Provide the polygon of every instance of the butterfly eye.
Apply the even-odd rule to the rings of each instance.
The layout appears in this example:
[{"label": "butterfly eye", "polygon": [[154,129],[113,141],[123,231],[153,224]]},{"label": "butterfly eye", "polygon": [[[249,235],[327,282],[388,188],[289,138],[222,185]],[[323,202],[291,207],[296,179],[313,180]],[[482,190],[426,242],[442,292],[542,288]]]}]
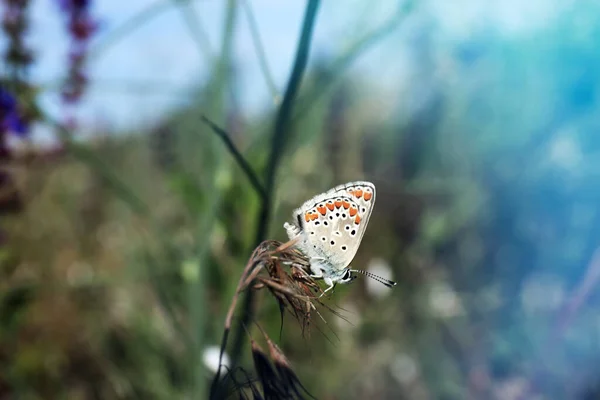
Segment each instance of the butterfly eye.
[{"label": "butterfly eye", "polygon": [[345,281],[349,280],[350,278],[351,273],[350,270],[346,270],[345,274],[343,275],[342,279]]}]

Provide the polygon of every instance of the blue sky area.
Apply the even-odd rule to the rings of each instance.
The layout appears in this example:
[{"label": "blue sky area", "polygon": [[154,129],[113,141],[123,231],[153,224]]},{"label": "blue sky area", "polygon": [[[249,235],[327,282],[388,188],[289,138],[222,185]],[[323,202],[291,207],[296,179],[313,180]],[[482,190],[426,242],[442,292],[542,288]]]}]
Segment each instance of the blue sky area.
[{"label": "blue sky area", "polygon": [[[89,71],[92,83],[86,97],[75,111],[84,127],[108,126],[114,129],[128,129],[155,123],[169,111],[189,101],[189,93],[206,79],[209,63],[193,39],[184,21],[182,10],[173,3],[166,10],[103,50],[91,63]],[[435,40],[452,44],[491,30],[502,36],[526,36],[551,24],[569,2],[554,0],[532,0],[525,2],[518,0],[431,0],[417,2],[417,9],[398,29],[375,46],[352,66],[353,71],[373,80],[373,86],[383,94],[402,93],[403,88],[418,68],[405,50],[412,28],[418,19],[428,18],[435,27]],[[320,54],[335,55],[355,40],[385,22],[393,13],[398,5],[397,1],[340,0],[322,2],[312,48],[312,61]],[[63,112],[58,91],[52,88],[64,74],[68,42],[63,19],[55,0],[40,0],[33,3],[32,28],[28,42],[36,50],[37,58],[32,74],[34,81],[48,88],[41,97],[43,109],[59,118]],[[281,91],[287,79],[306,1],[250,0],[276,85]],[[239,12],[235,44],[235,59],[242,73],[240,80],[240,96],[245,112],[252,114],[273,106],[260,69],[245,12]],[[120,26],[137,14],[159,2],[144,0],[104,0],[93,2],[94,15],[101,21],[101,29],[94,39],[92,48],[103,43]],[[226,0],[197,0],[190,2],[207,34],[213,52],[218,50]],[[37,127],[39,140],[50,139],[51,135],[42,127]]]}]

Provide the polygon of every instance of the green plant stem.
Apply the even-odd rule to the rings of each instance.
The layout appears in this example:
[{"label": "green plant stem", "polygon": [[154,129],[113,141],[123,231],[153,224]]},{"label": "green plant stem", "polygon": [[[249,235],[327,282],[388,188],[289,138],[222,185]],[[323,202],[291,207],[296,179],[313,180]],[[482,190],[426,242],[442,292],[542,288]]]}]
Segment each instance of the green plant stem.
[{"label": "green plant stem", "polygon": [[336,60],[333,63],[331,67],[332,74],[328,74],[327,78],[312,85],[312,90],[302,96],[298,102],[299,104],[292,119],[297,120],[303,117],[306,113],[324,95],[341,79],[344,71],[348,69],[357,58],[369,49],[384,37],[392,32],[401,24],[414,8],[417,0],[409,0],[400,6],[395,14],[380,26],[368,33],[351,45],[347,51]]},{"label": "green plant stem", "polygon": [[266,199],[266,193],[258,177],[250,165],[235,146],[226,131],[221,128],[204,115],[201,115],[201,119],[223,140],[227,148],[246,175],[252,185],[263,201]]},{"label": "green plant stem", "polygon": [[249,24],[251,37],[258,57],[260,68],[268,88],[275,103],[278,102],[279,94],[273,78],[269,68],[266,56],[259,32],[257,23],[249,0],[242,0],[243,7],[246,12],[247,19]]},{"label": "green plant stem", "polygon": [[179,7],[183,18],[189,30],[193,40],[195,41],[201,54],[208,60],[212,60],[214,56],[213,55],[207,33],[204,29],[198,15],[195,10],[191,1],[187,0],[173,0]]},{"label": "green plant stem", "polygon": [[[320,0],[310,0],[307,5],[300,37],[292,70],[282,102],[277,115],[273,132],[270,155],[267,167],[265,184],[266,196],[260,211],[255,241],[255,246],[259,245],[265,238],[268,231],[269,222],[273,206],[273,200],[275,188],[276,173],[284,152],[290,130],[289,124],[293,106],[303,74],[306,68],[311,41]],[[231,368],[234,369],[239,362],[243,348],[244,340],[244,326],[248,326],[252,318],[254,298],[253,291],[247,291],[244,297],[241,314],[241,320],[233,336],[233,342],[231,354]]]},{"label": "green plant stem", "polygon": [[147,22],[163,13],[171,7],[171,1],[161,0],[155,2],[131,18],[115,29],[102,40],[91,48],[88,54],[88,62],[96,60],[101,55],[112,45],[119,40],[140,27]]},{"label": "green plant stem", "polygon": [[[198,248],[196,253],[197,265],[199,272],[197,279],[190,284],[188,297],[194,347],[192,350],[194,355],[193,374],[193,389],[192,398],[205,398],[207,392],[206,387],[206,369],[203,363],[207,317],[206,303],[207,281],[205,271],[208,265],[210,252],[210,239],[215,223],[223,194],[222,191],[217,190],[217,174],[213,173],[208,181],[206,189],[208,193],[212,193],[206,212],[198,226],[196,235],[199,239]],[[206,93],[212,104],[209,110],[210,114],[221,117],[223,113],[224,94],[227,90],[227,79],[229,75],[237,11],[237,0],[227,0],[220,55],[213,64],[213,78]],[[226,157],[223,157],[219,147],[215,146],[212,158],[214,171],[219,172],[224,166]]]}]

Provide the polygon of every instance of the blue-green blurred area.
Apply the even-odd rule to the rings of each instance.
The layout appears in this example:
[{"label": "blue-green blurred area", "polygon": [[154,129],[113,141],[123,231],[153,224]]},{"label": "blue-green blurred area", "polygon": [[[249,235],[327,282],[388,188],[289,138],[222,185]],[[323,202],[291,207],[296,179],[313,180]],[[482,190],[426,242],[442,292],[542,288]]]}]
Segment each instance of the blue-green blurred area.
[{"label": "blue-green blurred area", "polygon": [[[549,12],[558,2],[534,2],[522,11],[539,18],[519,18],[515,26],[468,19],[468,28],[449,34],[448,26],[462,14],[437,1],[391,4],[382,21],[349,42],[312,42],[309,62],[284,131],[284,149],[277,169],[266,239],[286,240],[283,223],[291,218],[292,210],[313,196],[345,181],[368,180],[377,186],[377,202],[361,247],[352,265],[399,282],[392,290],[362,276],[350,285],[338,285],[326,303],[341,313],[342,318],[322,308],[311,316],[310,335],[286,312],[282,332],[278,305],[267,289],[258,292],[254,319],[284,352],[304,386],[319,399],[592,399],[600,397],[600,157],[600,74],[600,5],[587,1],[560,4],[560,12]],[[2,233],[0,295],[0,399],[141,399],[206,398],[216,367],[226,314],[243,270],[258,238],[262,198],[224,141],[200,117],[204,115],[228,132],[229,138],[264,185],[271,163],[274,128],[292,63],[270,99],[248,111],[240,100],[246,67],[261,71],[257,76],[268,88],[268,74],[255,56],[245,58],[230,50],[241,35],[250,35],[244,2],[222,2],[219,40],[214,42],[215,58],[203,60],[208,78],[189,85],[190,99],[161,119],[124,132],[99,124],[81,140],[42,120],[60,145],[58,150],[36,145],[35,137],[12,139],[12,159],[1,161],[11,183],[0,199]],[[246,344],[239,356],[226,351],[227,359],[239,357],[246,381],[254,377],[249,336],[262,343],[262,335],[253,322],[246,333],[240,328],[237,307],[232,332],[241,332]],[[323,30],[336,10],[324,5],[314,30]],[[474,14],[487,3],[463,2],[464,15]],[[298,35],[304,10],[287,17]],[[265,18],[266,7],[253,2],[255,22]],[[263,46],[268,62],[279,64],[278,54]],[[356,2],[356,16],[366,12],[363,3]]]}]

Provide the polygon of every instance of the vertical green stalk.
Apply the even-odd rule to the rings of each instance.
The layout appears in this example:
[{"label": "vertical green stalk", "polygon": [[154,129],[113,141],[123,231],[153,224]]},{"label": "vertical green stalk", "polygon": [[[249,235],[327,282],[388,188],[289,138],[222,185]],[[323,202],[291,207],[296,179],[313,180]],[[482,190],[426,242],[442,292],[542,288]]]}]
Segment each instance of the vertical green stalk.
[{"label": "vertical green stalk", "polygon": [[175,0],[180,8],[182,15],[192,37],[192,38],[197,44],[199,52],[203,55],[206,60],[213,60],[213,55],[207,33],[203,27],[197,14],[193,4],[191,1]]},{"label": "vertical green stalk", "polygon": [[[203,352],[205,345],[205,336],[207,315],[206,310],[206,287],[207,283],[206,272],[209,256],[211,233],[215,223],[222,194],[218,191],[216,179],[220,170],[225,167],[222,146],[215,140],[211,140],[206,145],[210,146],[211,151],[205,153],[214,155],[210,157],[211,165],[207,165],[213,173],[205,174],[206,180],[204,187],[206,193],[212,193],[207,198],[209,202],[205,211],[199,218],[195,237],[197,238],[197,251],[194,259],[196,263],[190,263],[188,267],[197,271],[189,283],[189,296],[188,294],[192,335],[193,351],[189,354],[193,354],[193,398],[204,398],[206,394],[206,372],[202,362]],[[217,119],[223,118],[225,97],[229,75],[233,37],[237,7],[236,0],[228,0],[224,26],[223,41],[221,47],[221,53],[214,65],[213,78],[204,94],[207,104],[207,113]],[[200,46],[199,50],[202,54],[205,50]]]},{"label": "vertical green stalk", "polygon": [[[273,206],[273,202],[275,187],[276,174],[288,140],[289,124],[292,114],[293,107],[303,74],[306,68],[310,46],[320,0],[310,0],[306,8],[300,38],[298,44],[293,67],[280,108],[277,114],[271,142],[271,149],[266,174],[266,182],[265,186],[266,196],[262,203],[255,240],[255,247],[266,238]],[[244,326],[248,326],[253,314],[253,291],[247,291],[243,303],[241,315],[241,320],[234,333],[231,356],[233,369],[239,361],[243,347],[244,339]]]},{"label": "vertical green stalk", "polygon": [[101,41],[90,49],[87,62],[96,61],[109,48],[114,44],[125,38],[131,33],[156,17],[169,10],[171,3],[165,0],[158,0],[113,30]]},{"label": "vertical green stalk", "polygon": [[278,91],[271,72],[268,66],[267,58],[265,52],[260,36],[257,23],[249,0],[242,0],[243,7],[246,13],[251,35],[257,54],[261,71],[271,95],[273,101],[277,103],[279,96]]},{"label": "vertical green stalk", "polygon": [[327,74],[327,78],[316,82],[311,89],[300,98],[293,117],[294,121],[298,120],[304,116],[321,97],[329,92],[344,75],[344,73],[360,56],[366,52],[401,25],[416,7],[416,0],[408,0],[399,4],[396,12],[382,24],[357,40],[342,54],[338,58],[334,60],[329,68],[332,74]]}]

